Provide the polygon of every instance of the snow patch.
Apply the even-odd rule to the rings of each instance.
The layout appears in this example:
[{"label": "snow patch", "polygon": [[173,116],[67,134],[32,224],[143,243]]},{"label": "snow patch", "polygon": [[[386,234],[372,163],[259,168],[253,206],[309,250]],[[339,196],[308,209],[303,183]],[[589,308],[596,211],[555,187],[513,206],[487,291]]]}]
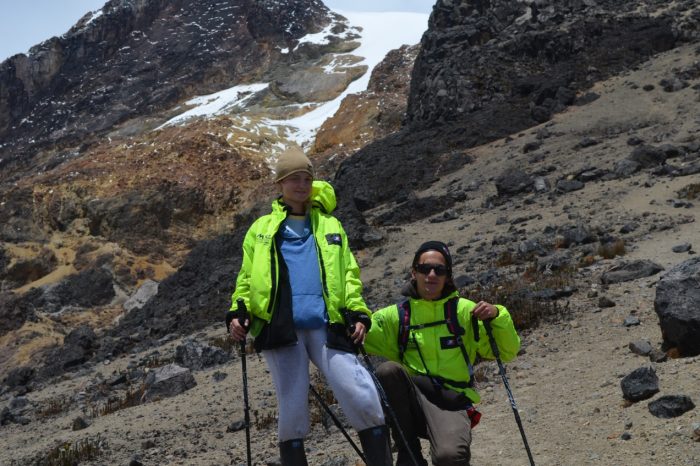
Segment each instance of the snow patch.
[{"label": "snow patch", "polygon": [[189,100],[184,104],[196,106],[195,107],[171,119],[156,129],[160,129],[169,125],[180,124],[194,117],[209,117],[222,114],[236,107],[243,107],[245,103],[257,93],[267,88],[269,84],[265,83],[254,83],[256,84],[240,85],[226,89],[213,94],[203,96],[199,96]]}]

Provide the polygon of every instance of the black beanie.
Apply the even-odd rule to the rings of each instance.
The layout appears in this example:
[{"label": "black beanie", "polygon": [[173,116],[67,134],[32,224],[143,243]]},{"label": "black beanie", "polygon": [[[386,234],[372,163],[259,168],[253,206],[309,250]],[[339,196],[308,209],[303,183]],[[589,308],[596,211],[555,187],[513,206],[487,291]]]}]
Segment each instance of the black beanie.
[{"label": "black beanie", "polygon": [[442,242],[438,241],[429,241],[424,243],[418,248],[416,252],[412,264],[412,268],[416,266],[422,253],[432,250],[436,251],[442,254],[445,260],[448,271],[448,275],[451,276],[452,270],[452,258],[448,248],[446,244]]}]

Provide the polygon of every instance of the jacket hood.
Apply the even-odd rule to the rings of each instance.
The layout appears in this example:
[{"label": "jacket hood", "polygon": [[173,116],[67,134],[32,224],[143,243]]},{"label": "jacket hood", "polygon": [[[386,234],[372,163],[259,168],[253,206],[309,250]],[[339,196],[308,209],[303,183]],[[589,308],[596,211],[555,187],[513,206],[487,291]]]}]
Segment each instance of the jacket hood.
[{"label": "jacket hood", "polygon": [[319,180],[314,180],[312,186],[311,201],[313,206],[319,207],[323,211],[328,214],[332,213],[335,209],[337,205],[335,192],[333,187],[327,182]]}]

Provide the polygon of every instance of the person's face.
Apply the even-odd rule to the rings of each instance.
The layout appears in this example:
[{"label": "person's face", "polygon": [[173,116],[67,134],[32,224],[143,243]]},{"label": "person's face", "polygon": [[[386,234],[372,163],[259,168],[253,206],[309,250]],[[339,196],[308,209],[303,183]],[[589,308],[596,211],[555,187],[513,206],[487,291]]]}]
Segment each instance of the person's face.
[{"label": "person's face", "polygon": [[310,196],[311,192],[313,179],[312,176],[305,172],[298,172],[290,175],[278,182],[279,184],[284,202],[295,210],[302,208]]},{"label": "person's face", "polygon": [[442,254],[437,251],[430,250],[422,253],[416,265],[412,270],[412,277],[416,283],[417,291],[420,297],[425,300],[435,300],[440,298],[447,280],[447,273],[438,274],[437,270],[446,272],[447,268],[445,259]]}]

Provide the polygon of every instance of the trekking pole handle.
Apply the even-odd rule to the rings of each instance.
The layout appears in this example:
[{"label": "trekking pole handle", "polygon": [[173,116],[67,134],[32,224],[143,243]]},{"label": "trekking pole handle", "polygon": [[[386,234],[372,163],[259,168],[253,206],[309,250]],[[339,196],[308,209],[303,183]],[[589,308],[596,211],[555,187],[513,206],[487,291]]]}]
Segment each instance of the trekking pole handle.
[{"label": "trekking pole handle", "polygon": [[242,298],[238,298],[237,301],[238,316],[238,320],[241,326],[242,326],[246,329],[246,333],[248,328],[245,323],[248,318],[248,312],[246,307],[245,302]]}]

